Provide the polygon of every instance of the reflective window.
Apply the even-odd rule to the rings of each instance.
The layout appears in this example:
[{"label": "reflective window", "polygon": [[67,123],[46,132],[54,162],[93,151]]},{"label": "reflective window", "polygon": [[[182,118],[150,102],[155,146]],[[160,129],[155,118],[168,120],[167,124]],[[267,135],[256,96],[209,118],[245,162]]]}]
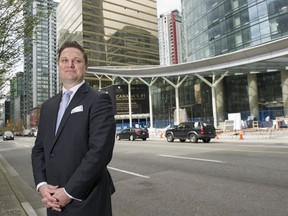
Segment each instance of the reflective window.
[{"label": "reflective window", "polygon": [[269,37],[270,35],[270,30],[269,21],[265,21],[265,22],[260,23],[261,37],[264,38]]},{"label": "reflective window", "polygon": [[[207,0],[205,1],[195,0],[183,1],[183,7],[186,8],[185,4],[190,5],[191,11],[183,10],[184,22],[184,26],[187,26],[187,54],[188,52],[187,61],[204,58],[211,56],[218,55],[224,52],[232,52],[247,47],[257,45],[288,34],[288,1],[284,0],[241,0],[213,1]],[[228,41],[226,46],[219,52],[219,43],[218,39],[223,46],[223,41]],[[197,13],[197,17],[193,16]]]},{"label": "reflective window", "polygon": [[260,26],[257,24],[251,27],[251,36],[253,41],[261,39],[260,38]]},{"label": "reflective window", "polygon": [[244,25],[248,24],[249,22],[249,14],[247,10],[243,10],[242,12],[241,10],[241,24]]},{"label": "reflective window", "polygon": [[264,18],[268,19],[267,18],[268,13],[267,6],[267,5],[265,1],[264,1],[258,5],[258,13],[259,19]]},{"label": "reflective window", "polygon": [[250,8],[249,9],[249,15],[250,21],[251,23],[255,22],[258,18],[258,14],[257,5],[254,6]]},{"label": "reflective window", "polygon": [[283,101],[282,96],[281,79],[280,75],[281,76],[280,72],[275,72],[271,73],[262,73],[257,75],[258,95],[259,101],[263,103],[267,102],[278,101]]},{"label": "reflective window", "polygon": [[60,45],[66,40],[76,40],[88,50],[89,64],[91,66],[124,65],[136,65],[147,64],[152,65],[159,64],[159,57],[156,1],[145,0],[141,1],[134,1],[118,0],[117,2],[105,1],[92,1],[61,1],[58,7],[58,44]]}]

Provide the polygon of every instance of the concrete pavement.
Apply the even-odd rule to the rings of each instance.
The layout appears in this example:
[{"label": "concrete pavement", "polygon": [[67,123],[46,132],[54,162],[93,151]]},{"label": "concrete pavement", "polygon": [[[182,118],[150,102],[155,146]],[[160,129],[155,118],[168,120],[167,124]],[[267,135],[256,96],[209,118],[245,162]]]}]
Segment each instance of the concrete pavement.
[{"label": "concrete pavement", "polygon": [[[286,127],[285,129],[273,130],[263,128],[261,129],[255,130],[251,130],[247,129],[242,131],[238,131],[222,132],[217,133],[217,137],[216,138],[211,140],[211,142],[220,142],[218,143],[225,142],[250,142],[250,143],[262,141],[260,142],[265,143],[279,143],[288,144],[288,130]],[[166,139],[164,135],[164,130],[157,129],[157,131],[152,131],[152,134],[150,131],[150,139],[157,139],[161,140],[166,141]],[[203,141],[199,141],[200,144]]]},{"label": "concrete pavement", "polygon": [[251,143],[261,141],[261,143],[266,144],[264,143],[271,144],[279,143],[284,144],[288,144],[288,129],[275,130],[265,129],[258,129],[260,130],[251,131],[247,130],[242,131],[232,132],[219,133],[217,138],[216,136],[216,140],[220,142],[223,141],[236,141],[243,142],[247,141]]},{"label": "concrete pavement", "polygon": [[13,179],[15,177],[18,175],[17,173],[2,156],[0,153],[0,215],[3,216],[37,216],[36,212],[34,210],[29,203],[26,198],[20,191],[19,189],[19,185],[17,185]]},{"label": "concrete pavement", "polygon": [[[13,178],[18,174],[0,154],[0,216],[38,216],[25,197],[20,191],[19,188],[20,186],[16,184]],[[247,141],[251,143],[255,142],[259,142],[260,139],[262,143],[274,143],[287,144],[288,146],[288,128],[283,130],[276,131],[265,130],[253,131],[251,132],[243,131],[241,136],[240,132],[233,132],[219,133],[217,138],[213,142],[243,142],[247,142]],[[166,141],[165,137],[161,137],[159,133],[151,133],[150,138],[152,140],[161,140]]]}]

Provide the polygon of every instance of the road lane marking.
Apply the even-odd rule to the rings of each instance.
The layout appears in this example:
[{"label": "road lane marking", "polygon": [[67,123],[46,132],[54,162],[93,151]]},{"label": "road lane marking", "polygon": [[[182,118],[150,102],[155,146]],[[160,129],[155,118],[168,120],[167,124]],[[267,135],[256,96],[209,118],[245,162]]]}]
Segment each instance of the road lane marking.
[{"label": "road lane marking", "polygon": [[161,154],[161,155],[158,156],[164,157],[175,158],[179,159],[192,160],[202,161],[207,162],[220,163],[224,163],[226,162],[215,160],[206,159],[198,158],[184,157],[180,156],[166,155]]},{"label": "road lane marking", "polygon": [[[262,150],[264,151],[254,150],[235,149],[221,148],[208,148],[196,146],[189,146],[185,145],[181,146],[166,146],[165,144],[165,148],[168,149],[183,149],[187,150],[188,149],[192,151],[195,151],[202,150],[215,152],[219,151],[234,152],[254,153],[258,153],[275,154],[282,154],[287,155],[288,153],[287,151],[279,152],[281,151],[274,151],[266,150],[268,151]],[[142,149],[143,147],[152,148],[163,147],[163,145],[161,144],[141,144]],[[126,144],[125,142],[125,145],[129,146],[133,146],[133,144]],[[229,146],[228,144],[224,144],[224,145],[228,145]],[[253,144],[250,146],[253,147]],[[233,146],[234,147],[238,145]],[[276,145],[275,148],[277,148]]]},{"label": "road lane marking", "polygon": [[283,149],[288,148],[287,144],[286,146],[280,145],[272,145],[274,146],[270,145],[271,146],[267,145],[238,145],[236,146],[243,147],[247,147],[254,148],[252,147],[265,148],[285,148]]},{"label": "road lane marking", "polygon": [[125,173],[139,177],[145,178],[149,178],[151,177],[147,176],[136,173],[128,171],[115,168],[111,167],[108,166],[109,169],[121,172]]},{"label": "road lane marking", "polygon": [[225,149],[217,148],[219,149],[214,148],[216,149],[206,148],[194,148],[194,150],[205,150],[216,151],[214,152],[219,151],[235,152],[253,153],[264,153],[269,154],[267,153],[272,154],[288,154],[288,152],[284,152],[272,151],[266,151],[262,150],[264,151],[254,150],[248,150],[232,149]]}]

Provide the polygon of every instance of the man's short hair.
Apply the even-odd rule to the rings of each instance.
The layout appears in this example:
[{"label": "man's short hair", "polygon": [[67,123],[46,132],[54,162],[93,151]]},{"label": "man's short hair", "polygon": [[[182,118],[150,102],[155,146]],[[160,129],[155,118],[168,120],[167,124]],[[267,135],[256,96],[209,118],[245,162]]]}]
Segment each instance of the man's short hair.
[{"label": "man's short hair", "polygon": [[87,54],[86,54],[84,49],[78,42],[74,41],[67,41],[59,48],[58,53],[58,62],[60,58],[60,56],[62,52],[65,48],[75,48],[79,50],[80,50],[83,55],[84,59],[86,65],[88,65],[88,59]]}]

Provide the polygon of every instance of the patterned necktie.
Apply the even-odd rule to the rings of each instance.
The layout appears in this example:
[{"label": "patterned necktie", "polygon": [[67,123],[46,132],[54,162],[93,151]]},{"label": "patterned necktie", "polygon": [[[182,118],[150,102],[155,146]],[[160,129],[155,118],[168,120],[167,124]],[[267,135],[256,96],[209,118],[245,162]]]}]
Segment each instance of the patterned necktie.
[{"label": "patterned necktie", "polygon": [[58,114],[56,128],[55,135],[57,131],[62,118],[67,106],[70,99],[70,97],[72,93],[73,92],[69,90],[65,92],[64,91],[62,98],[59,109]]}]

